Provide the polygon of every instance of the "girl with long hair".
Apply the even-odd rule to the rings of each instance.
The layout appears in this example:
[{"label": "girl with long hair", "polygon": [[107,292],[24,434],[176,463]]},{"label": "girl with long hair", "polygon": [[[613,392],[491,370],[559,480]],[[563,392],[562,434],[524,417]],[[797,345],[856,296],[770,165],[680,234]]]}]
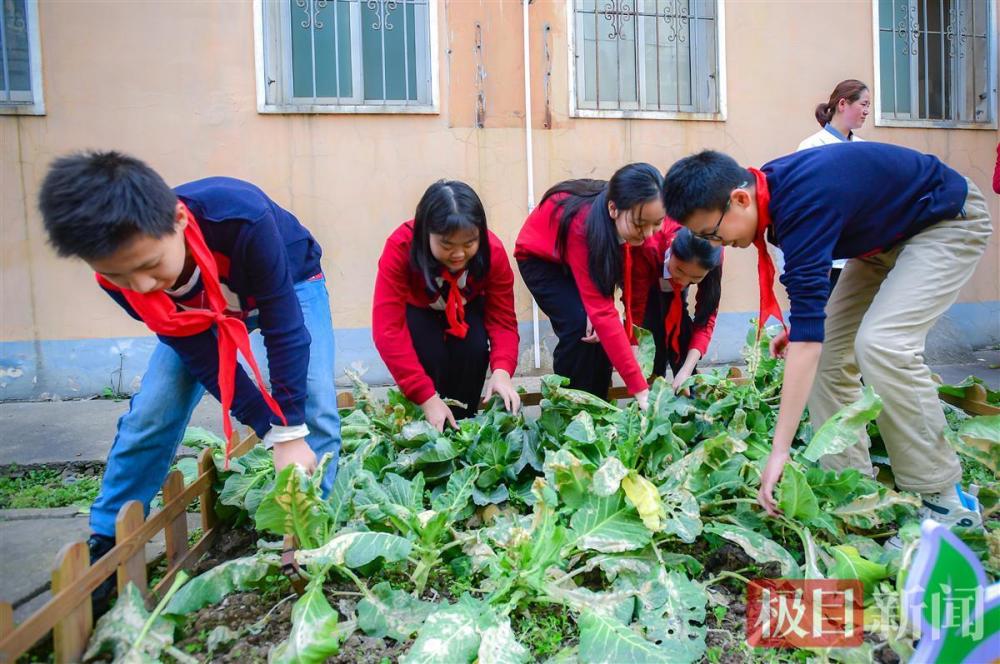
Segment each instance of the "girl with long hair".
[{"label": "girl with long hair", "polygon": [[[428,421],[440,431],[446,424],[455,427],[457,419],[472,416],[478,409],[488,369],[492,369],[485,396],[498,395],[512,412],[518,410],[521,401],[510,380],[516,368],[519,338],[513,298],[513,275],[507,254],[499,238],[487,229],[485,209],[475,191],[463,182],[441,180],[427,189],[417,207],[414,219],[401,224],[388,239],[379,262],[373,305],[373,334],[376,348],[405,397],[419,405]],[[462,403],[464,407],[446,405],[446,397]]]},{"label": "girl with long hair", "polygon": [[[644,409],[648,400],[648,383],[631,348],[635,341],[632,329],[631,296],[632,253],[661,227],[665,216],[662,174],[650,164],[638,163],[623,166],[607,181],[582,179],[561,182],[547,191],[538,207],[527,218],[515,244],[515,256],[523,279],[542,311],[546,313],[559,340],[553,354],[553,371],[570,379],[570,386],[606,398],[610,387],[612,366],[618,370],[628,390]],[[625,306],[624,326],[614,302],[615,289],[622,286]]]}]

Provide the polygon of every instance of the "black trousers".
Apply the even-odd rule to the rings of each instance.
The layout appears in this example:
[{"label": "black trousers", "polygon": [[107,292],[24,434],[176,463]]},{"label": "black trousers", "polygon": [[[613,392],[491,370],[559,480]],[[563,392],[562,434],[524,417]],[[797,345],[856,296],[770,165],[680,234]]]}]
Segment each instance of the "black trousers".
[{"label": "black trousers", "polygon": [[830,277],[830,292],[832,293],[833,289],[836,285],[840,277],[843,268],[831,268]]},{"label": "black trousers", "polygon": [[467,336],[463,339],[444,333],[448,326],[445,312],[407,305],[406,315],[407,325],[419,360],[441,398],[451,398],[469,405],[466,409],[451,406],[454,416],[458,419],[474,416],[478,410],[489,363],[489,343],[484,321],[484,298],[477,298],[465,306],[465,320],[469,327]]},{"label": "black trousers", "polygon": [[571,274],[560,265],[537,259],[518,260],[518,267],[523,280],[540,308],[549,318],[558,340],[553,356],[553,368],[556,373],[570,379],[570,387],[588,392],[602,398],[607,398],[611,383],[612,365],[601,343],[588,343],[581,340],[586,334],[587,316],[577,286]]},{"label": "black trousers", "polygon": [[681,326],[679,341],[679,354],[675,354],[666,341],[665,318],[673,298],[673,292],[663,292],[657,283],[653,285],[648,295],[647,305],[642,326],[652,333],[656,349],[653,372],[653,376],[665,376],[668,363],[674,374],[678,371],[685,361],[693,333],[693,321],[687,310],[686,302],[682,303]]}]

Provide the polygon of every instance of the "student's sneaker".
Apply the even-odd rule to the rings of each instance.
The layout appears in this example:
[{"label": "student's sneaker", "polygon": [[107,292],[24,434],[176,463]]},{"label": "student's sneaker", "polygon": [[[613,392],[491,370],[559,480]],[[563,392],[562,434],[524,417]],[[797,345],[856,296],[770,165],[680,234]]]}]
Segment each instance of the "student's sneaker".
[{"label": "student's sneaker", "polygon": [[[92,610],[94,621],[110,609],[110,603],[116,587],[116,576],[112,575],[98,586],[91,595]],[[92,534],[88,540],[90,559],[92,565],[111,550],[115,545],[115,538],[96,534]]]},{"label": "student's sneaker", "polygon": [[[954,490],[938,493],[921,494],[922,506],[918,511],[918,516],[922,522],[925,519],[932,519],[949,528],[979,529],[983,527],[981,510],[977,497],[972,493],[963,491],[960,484],[956,484]],[[885,543],[886,548],[897,549],[903,549],[903,542],[897,534]]]}]

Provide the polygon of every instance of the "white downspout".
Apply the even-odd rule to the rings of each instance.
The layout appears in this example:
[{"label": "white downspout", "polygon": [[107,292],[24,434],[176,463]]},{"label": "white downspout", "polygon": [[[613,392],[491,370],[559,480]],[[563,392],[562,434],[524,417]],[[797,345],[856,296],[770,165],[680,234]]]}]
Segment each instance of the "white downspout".
[{"label": "white downspout", "polygon": [[[527,207],[529,215],[535,206],[535,199],[533,177],[533,157],[532,134],[530,54],[529,29],[529,6],[532,0],[522,0],[523,16],[523,49],[525,104],[525,138],[527,185]],[[539,309],[536,301],[532,297],[532,317],[534,362],[536,370],[541,367],[541,358],[539,320]]]}]

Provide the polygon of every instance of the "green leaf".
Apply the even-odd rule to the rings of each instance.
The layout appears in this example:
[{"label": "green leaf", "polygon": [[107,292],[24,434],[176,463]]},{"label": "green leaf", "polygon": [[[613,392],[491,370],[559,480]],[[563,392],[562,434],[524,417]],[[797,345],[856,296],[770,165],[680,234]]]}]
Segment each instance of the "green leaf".
[{"label": "green leaf", "polygon": [[596,664],[669,664],[676,661],[670,657],[669,653],[644,638],[613,616],[587,611],[579,618],[580,634],[579,655],[581,661]]},{"label": "green leaf", "polygon": [[565,430],[564,435],[565,439],[579,443],[590,444],[594,443],[597,439],[595,424],[591,415],[586,411],[580,411],[572,420]]},{"label": "green leaf", "polygon": [[705,526],[704,531],[715,534],[737,544],[755,561],[762,564],[776,562],[780,563],[782,575],[789,578],[800,578],[799,566],[794,557],[783,547],[772,540],[755,531],[735,525],[719,523],[712,523]]},{"label": "green leaf", "polygon": [[693,662],[701,657],[706,647],[705,640],[707,629],[704,625],[708,596],[703,586],[688,579],[684,574],[660,568],[648,585],[644,584],[638,596],[638,618],[647,639],[659,645],[673,662]]},{"label": "green leaf", "polygon": [[816,463],[823,456],[837,454],[859,442],[869,422],[875,419],[882,411],[882,401],[869,385],[862,390],[862,396],[858,401],[843,408],[835,414],[818,429],[803,454],[803,458]]},{"label": "green leaf", "polygon": [[955,434],[946,434],[952,444],[959,453],[966,457],[974,460],[990,469],[995,474],[1000,472],[1000,415],[995,415],[970,418],[963,421]]},{"label": "green leaf", "polygon": [[694,543],[697,537],[702,532],[702,522],[700,516],[700,508],[697,498],[684,488],[677,488],[662,495],[662,500],[665,517],[663,533],[675,535],[682,541],[689,544]]},{"label": "green leaf", "polygon": [[275,486],[262,501],[255,515],[256,529],[279,535],[294,534],[303,548],[315,546],[324,539],[330,524],[330,514],[327,506],[320,496],[319,488],[311,481],[309,476],[303,468],[297,464],[290,464],[279,473],[275,481]]},{"label": "green leaf", "polygon": [[659,532],[664,529],[666,516],[664,505],[656,487],[648,480],[637,473],[633,470],[628,473],[626,477],[622,479],[621,486],[626,495],[638,512],[641,519],[648,529],[653,532]]},{"label": "green leaf", "polygon": [[512,630],[509,618],[499,618],[495,616],[490,616],[485,625],[480,624],[481,641],[478,649],[477,664],[523,664],[530,661],[530,655],[527,649],[522,644],[518,642]]},{"label": "green leaf", "polygon": [[258,554],[251,556],[227,561],[190,580],[178,590],[164,609],[164,614],[187,615],[207,606],[214,605],[233,592],[250,590],[258,586],[264,577],[280,566],[280,560],[277,555]]},{"label": "green leaf", "polygon": [[866,595],[870,595],[876,587],[877,582],[889,576],[888,567],[863,558],[855,547],[848,545],[833,546],[830,551],[834,558],[834,563],[828,570],[828,577],[836,579],[855,579],[861,581],[864,585]]},{"label": "green leaf", "polygon": [[547,451],[543,467],[546,479],[555,488],[563,502],[570,508],[577,508],[581,506],[591,492],[591,472],[584,466],[583,462],[566,449],[560,449],[556,451]]},{"label": "green leaf", "polygon": [[458,603],[436,610],[428,616],[416,640],[408,652],[399,660],[401,664],[438,664],[442,662],[455,663],[472,662],[477,656],[481,641],[478,625],[483,608],[481,603],[465,595]]},{"label": "green leaf", "polygon": [[328,602],[323,592],[323,576],[317,576],[309,585],[306,592],[298,599],[292,609],[292,625],[288,638],[273,649],[268,658],[269,664],[318,664],[338,652],[341,637],[338,627],[338,616]]},{"label": "green leaf", "polygon": [[130,663],[162,661],[161,652],[173,644],[174,627],[170,622],[162,618],[155,619],[151,627],[137,647],[133,649],[150,616],[141,594],[134,584],[129,583],[110,611],[99,620],[88,644],[84,659],[89,660],[108,650],[114,653],[114,661]]},{"label": "green leaf", "polygon": [[901,514],[911,513],[921,506],[920,499],[914,496],[901,494],[886,490],[882,490],[858,498],[845,505],[835,508],[832,513],[834,517],[851,527],[866,530],[873,530],[886,524],[895,522]]},{"label": "green leaf", "polygon": [[389,582],[381,582],[373,587],[370,593],[358,603],[358,627],[369,636],[377,638],[388,637],[400,642],[406,642],[420,629],[427,617],[435,608],[434,604],[418,600],[408,593],[392,588]]},{"label": "green leaf", "polygon": [[403,537],[387,533],[363,531],[359,532],[340,532],[324,545],[314,549],[296,551],[295,557],[299,564],[309,566],[333,564],[355,568],[365,565],[379,557],[390,563],[406,559],[412,550],[412,543]]},{"label": "green leaf", "polygon": [[354,498],[359,474],[361,470],[361,462],[356,456],[343,461],[340,465],[334,482],[327,500],[332,528],[336,528],[342,525],[351,517],[354,509]]},{"label": "green leaf", "polygon": [[472,495],[479,472],[475,467],[466,467],[454,473],[449,477],[445,491],[431,500],[431,505],[434,510],[449,514],[451,518],[455,518],[463,512],[467,506]]},{"label": "green leaf", "polygon": [[633,325],[633,331],[638,343],[638,351],[637,358],[644,377],[652,376],[656,349],[652,333],[648,330],[637,325]]},{"label": "green leaf", "polygon": [[506,485],[500,484],[488,492],[483,491],[475,486],[472,492],[472,498],[474,503],[480,507],[492,504],[501,504],[509,499],[509,491]]},{"label": "green leaf", "polygon": [[962,398],[966,398],[966,388],[976,385],[981,385],[987,393],[986,402],[991,405],[1000,405],[1000,391],[991,389],[988,383],[982,379],[978,377],[970,375],[958,384],[951,385],[943,384],[938,386],[938,393],[945,394]]},{"label": "green leaf", "polygon": [[608,456],[593,475],[593,492],[598,496],[609,496],[617,492],[622,479],[627,475],[628,471],[619,459],[614,456]]},{"label": "green leaf", "polygon": [[619,492],[607,497],[591,496],[587,501],[572,517],[570,522],[571,532],[575,546],[604,553],[615,553],[640,549],[646,546],[651,540],[651,533],[644,525],[633,508],[627,505]]},{"label": "green leaf", "polygon": [[806,477],[793,462],[785,466],[779,486],[779,507],[787,518],[795,520],[808,521],[816,517],[820,511],[817,499],[807,481]]}]

